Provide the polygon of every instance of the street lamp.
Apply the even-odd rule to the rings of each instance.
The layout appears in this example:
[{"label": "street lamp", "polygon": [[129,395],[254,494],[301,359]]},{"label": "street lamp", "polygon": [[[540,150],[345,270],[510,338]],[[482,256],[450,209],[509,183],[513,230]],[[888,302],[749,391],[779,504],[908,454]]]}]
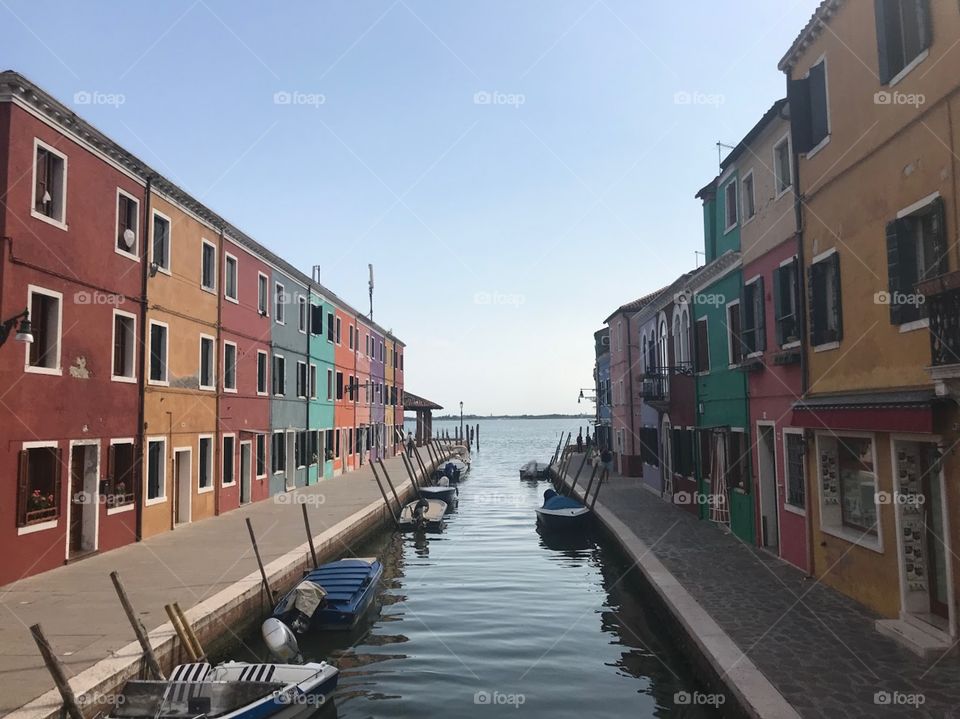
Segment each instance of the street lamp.
[{"label": "street lamp", "polygon": [[31,330],[31,324],[29,318],[29,310],[25,308],[22,312],[0,323],[0,347],[5,343],[14,327],[19,322],[15,336],[16,341],[31,344],[34,340]]}]

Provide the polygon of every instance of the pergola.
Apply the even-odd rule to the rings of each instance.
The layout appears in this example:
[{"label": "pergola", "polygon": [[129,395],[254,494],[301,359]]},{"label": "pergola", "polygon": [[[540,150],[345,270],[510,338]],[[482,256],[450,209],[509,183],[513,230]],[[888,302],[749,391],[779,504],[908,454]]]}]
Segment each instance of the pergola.
[{"label": "pergola", "polygon": [[415,440],[417,445],[421,446],[432,437],[432,412],[435,410],[441,410],[443,407],[431,401],[411,393],[404,390],[403,405],[405,411],[414,411],[416,414],[416,423]]}]

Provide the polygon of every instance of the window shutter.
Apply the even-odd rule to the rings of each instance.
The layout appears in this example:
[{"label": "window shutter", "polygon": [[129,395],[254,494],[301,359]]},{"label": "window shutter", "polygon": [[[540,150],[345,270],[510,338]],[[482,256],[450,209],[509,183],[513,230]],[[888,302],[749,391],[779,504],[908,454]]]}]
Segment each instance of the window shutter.
[{"label": "window shutter", "polygon": [[29,450],[19,450],[17,505],[17,527],[25,527],[29,493]]},{"label": "window shutter", "polygon": [[805,153],[813,147],[811,140],[810,89],[809,77],[800,79],[788,81],[788,97],[791,126],[791,132],[796,152]]},{"label": "window shutter", "polygon": [[902,323],[902,308],[899,303],[894,301],[897,294],[902,291],[900,274],[901,270],[900,245],[899,230],[902,224],[898,219],[886,224],[886,239],[888,270],[889,310],[891,324],[898,325]]},{"label": "window shutter", "polygon": [[43,199],[49,185],[48,178],[49,159],[49,154],[44,148],[38,148],[35,159],[36,167],[35,208],[37,211],[44,212],[46,205]]},{"label": "window shutter", "polygon": [[886,14],[887,4],[886,0],[875,0],[875,15],[876,31],[878,51],[878,58],[879,80],[882,85],[886,85],[889,81],[891,77],[889,66],[886,27]]},{"label": "window shutter", "polygon": [[843,319],[840,268],[840,257],[839,252],[835,252],[829,260],[834,265],[833,282],[833,287],[831,288],[834,293],[834,311],[836,326],[836,333],[832,340],[839,342],[843,336]]},{"label": "window shutter", "polygon": [[820,143],[828,134],[828,116],[825,69],[824,63],[820,62],[809,69],[809,78],[810,136],[811,149]]},{"label": "window shutter", "polygon": [[107,466],[107,470],[106,474],[107,480],[107,491],[108,495],[113,495],[116,491],[116,445],[111,444],[108,449]]},{"label": "window shutter", "polygon": [[783,267],[777,267],[773,273],[773,294],[772,292],[774,310],[776,343],[780,346],[784,345],[784,340],[781,323],[783,305],[782,301],[781,278],[781,274],[783,271]]},{"label": "window shutter", "polygon": [[63,468],[62,455],[62,450],[59,448],[52,448],[51,451],[55,464],[54,500],[57,510],[55,518],[60,516],[62,506],[61,495],[61,488]]},{"label": "window shutter", "polygon": [[928,0],[916,0],[916,8],[918,24],[920,36],[920,48],[925,49],[930,47],[932,43],[932,26],[931,17]]},{"label": "window shutter", "polygon": [[810,338],[811,346],[816,346],[822,344],[823,326],[823,298],[819,304],[817,301],[818,277],[817,264],[813,264],[808,269],[808,313],[810,320]]},{"label": "window shutter", "polygon": [[765,351],[766,347],[765,326],[765,297],[764,278],[760,277],[755,284],[754,298],[755,304],[755,315],[754,319],[755,325],[755,351],[760,352]]},{"label": "window shutter", "polygon": [[945,211],[945,204],[942,197],[937,197],[932,203],[933,250],[936,268],[931,275],[928,270],[928,277],[943,275],[949,271],[948,262],[948,246],[946,234]]}]

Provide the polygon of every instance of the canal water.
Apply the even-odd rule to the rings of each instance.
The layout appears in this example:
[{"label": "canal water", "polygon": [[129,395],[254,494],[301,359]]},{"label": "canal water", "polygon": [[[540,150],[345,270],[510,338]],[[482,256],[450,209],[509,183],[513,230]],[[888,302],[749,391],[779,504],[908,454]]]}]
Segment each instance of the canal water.
[{"label": "canal water", "polygon": [[[577,431],[576,420],[492,420],[481,422],[481,451],[474,453],[472,469],[460,487],[460,503],[441,534],[415,535],[384,531],[357,550],[356,556],[380,556],[386,568],[376,607],[356,631],[349,633],[328,632],[303,639],[300,646],[307,659],[327,659],[342,670],[333,705],[320,710],[316,717],[474,717],[507,716],[624,718],[721,716],[713,707],[687,704],[684,699],[705,691],[670,639],[639,600],[635,572],[619,549],[601,537],[589,536],[573,542],[539,536],[534,512],[548,483],[519,480],[518,468],[529,459],[548,460],[562,431]],[[257,629],[231,655],[239,659],[268,658]],[[452,424],[436,421],[434,431],[452,430]]]}]

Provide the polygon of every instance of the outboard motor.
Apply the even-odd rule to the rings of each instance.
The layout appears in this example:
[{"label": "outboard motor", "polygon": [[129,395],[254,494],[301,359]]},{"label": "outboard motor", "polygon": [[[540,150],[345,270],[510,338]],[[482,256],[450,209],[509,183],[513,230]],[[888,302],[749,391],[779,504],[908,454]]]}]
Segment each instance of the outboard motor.
[{"label": "outboard motor", "polygon": [[413,516],[417,526],[422,527],[426,522],[424,514],[429,507],[429,503],[424,499],[422,498],[417,501],[413,511]]},{"label": "outboard motor", "polygon": [[263,622],[261,630],[264,641],[271,654],[282,662],[303,663],[303,658],[294,634],[287,625],[278,619],[270,617]]}]

